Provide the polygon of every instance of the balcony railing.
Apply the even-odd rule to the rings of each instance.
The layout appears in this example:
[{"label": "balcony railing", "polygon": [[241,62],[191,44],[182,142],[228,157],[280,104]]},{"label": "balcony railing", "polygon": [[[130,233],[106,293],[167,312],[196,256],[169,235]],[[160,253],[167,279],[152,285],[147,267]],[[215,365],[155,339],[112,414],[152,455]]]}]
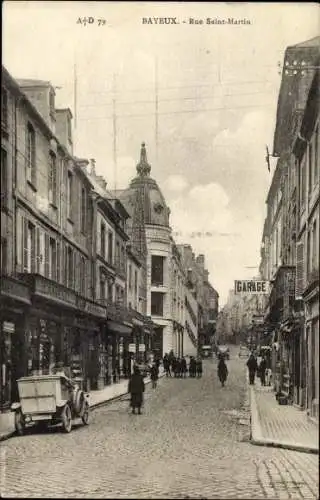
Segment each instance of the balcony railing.
[{"label": "balcony railing", "polygon": [[307,274],[306,286],[303,292],[303,296],[307,295],[309,293],[313,290],[318,286],[319,288],[319,268],[312,268]]},{"label": "balcony railing", "polygon": [[19,276],[24,282],[28,284],[31,289],[32,293],[36,296],[44,297],[50,300],[62,303],[77,309],[77,300],[76,293],[72,290],[68,288],[63,285],[37,274],[31,274],[20,274]]},{"label": "balcony railing", "polygon": [[31,293],[33,296],[46,298],[49,301],[55,302],[65,306],[80,310],[85,313],[102,318],[106,318],[106,308],[96,303],[81,296],[74,291],[68,288],[63,285],[37,274],[19,274],[20,279],[28,285]]},{"label": "balcony railing", "polygon": [[118,302],[113,302],[107,299],[98,299],[98,301],[101,305],[105,306],[107,310],[106,314],[108,319],[118,322],[123,323],[128,323],[132,326],[132,315],[126,305],[121,302],[117,301]]},{"label": "balcony railing", "polygon": [[1,286],[0,284],[1,296],[6,297],[17,300],[30,305],[31,303],[30,291],[29,290],[27,284],[23,283],[15,277],[11,276],[1,276],[0,280]]}]

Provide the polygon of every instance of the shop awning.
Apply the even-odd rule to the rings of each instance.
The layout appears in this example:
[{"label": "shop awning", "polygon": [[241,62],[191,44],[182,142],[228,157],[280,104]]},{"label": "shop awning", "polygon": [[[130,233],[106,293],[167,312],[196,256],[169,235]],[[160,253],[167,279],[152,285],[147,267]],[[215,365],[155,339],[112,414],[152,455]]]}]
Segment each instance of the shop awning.
[{"label": "shop awning", "polygon": [[109,320],[108,322],[107,320],[107,326],[109,330],[118,334],[125,335],[131,335],[132,331],[132,326],[127,325],[123,323],[118,323],[114,321]]}]

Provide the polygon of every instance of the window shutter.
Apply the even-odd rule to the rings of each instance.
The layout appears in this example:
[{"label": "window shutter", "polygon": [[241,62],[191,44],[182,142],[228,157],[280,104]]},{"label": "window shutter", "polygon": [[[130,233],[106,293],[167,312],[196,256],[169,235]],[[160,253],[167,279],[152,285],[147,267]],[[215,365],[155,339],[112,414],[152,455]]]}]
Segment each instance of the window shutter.
[{"label": "window shutter", "polygon": [[77,178],[74,174],[72,177],[72,183],[71,204],[71,211],[72,221],[76,224],[78,223],[79,205],[79,203],[78,186]]},{"label": "window shutter", "polygon": [[79,255],[77,251],[75,251],[74,254],[73,263],[74,261],[74,274],[73,272],[74,280],[74,288],[76,292],[79,292],[80,288],[80,278],[79,280],[80,274],[79,265],[81,265],[79,258]]},{"label": "window shutter", "polygon": [[36,228],[36,273],[40,273],[41,255],[40,235],[40,228]]},{"label": "window shutter", "polygon": [[28,272],[28,257],[29,253],[28,244],[28,221],[26,218],[22,217],[22,231],[23,239],[22,237],[23,242],[23,246],[22,263],[23,272]]},{"label": "window shutter", "polygon": [[61,275],[60,277],[61,269],[60,261],[61,259],[61,245],[59,241],[57,243],[56,249],[57,249],[56,253],[57,263],[57,278],[56,278],[58,283],[62,282],[61,281]]},{"label": "window shutter", "polygon": [[63,285],[67,286],[68,280],[68,265],[69,265],[68,261],[68,257],[67,250],[68,248],[66,244],[64,244],[63,247],[63,282],[62,280]]},{"label": "window shutter", "polygon": [[298,242],[296,246],[296,286],[295,295],[296,299],[300,299],[302,298],[302,294],[304,287],[304,246],[303,242]]},{"label": "window shutter", "polygon": [[49,254],[50,238],[48,234],[46,232],[45,237],[45,256],[44,267],[44,271],[45,277],[49,278],[49,258],[50,258]]}]

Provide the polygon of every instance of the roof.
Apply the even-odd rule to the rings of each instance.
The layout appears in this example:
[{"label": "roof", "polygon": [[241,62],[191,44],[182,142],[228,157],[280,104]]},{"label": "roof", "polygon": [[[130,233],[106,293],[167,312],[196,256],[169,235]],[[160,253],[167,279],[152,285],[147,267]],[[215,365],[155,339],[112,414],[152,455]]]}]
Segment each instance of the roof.
[{"label": "roof", "polygon": [[140,161],[137,165],[137,175],[131,182],[128,189],[119,191],[116,192],[130,214],[133,215],[138,203],[143,215],[145,225],[155,225],[169,227],[169,220],[170,210],[167,205],[164,197],[156,181],[150,177],[151,167],[147,160],[147,155],[145,146],[142,142],[140,154]]},{"label": "roof", "polygon": [[18,79],[16,80],[20,87],[47,87],[52,86],[51,82],[49,81],[40,80],[36,79]]},{"label": "roof", "polygon": [[318,46],[320,49],[320,36],[318,36],[303,42],[287,47],[289,48],[305,48]]},{"label": "roof", "polygon": [[287,47],[285,53],[281,84],[278,98],[276,128],[274,136],[273,153],[274,156],[279,156],[289,148],[292,137],[292,131],[295,127],[296,111],[304,109],[315,69],[316,65],[319,64],[319,59],[320,37],[316,37],[301,43]]}]

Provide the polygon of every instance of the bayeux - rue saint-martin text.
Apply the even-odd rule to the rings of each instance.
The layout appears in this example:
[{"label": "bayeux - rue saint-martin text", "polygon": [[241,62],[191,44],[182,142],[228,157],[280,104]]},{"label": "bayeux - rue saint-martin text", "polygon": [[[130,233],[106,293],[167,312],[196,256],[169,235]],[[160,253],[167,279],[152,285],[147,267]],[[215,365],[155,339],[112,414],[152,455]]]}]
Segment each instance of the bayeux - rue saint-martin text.
[{"label": "bayeux - rue saint-martin text", "polygon": [[212,18],[208,17],[203,19],[190,17],[181,21],[176,17],[142,17],[142,24],[153,25],[170,25],[174,24],[205,25],[251,25],[251,20],[244,18],[236,18],[232,17],[226,18]]}]

